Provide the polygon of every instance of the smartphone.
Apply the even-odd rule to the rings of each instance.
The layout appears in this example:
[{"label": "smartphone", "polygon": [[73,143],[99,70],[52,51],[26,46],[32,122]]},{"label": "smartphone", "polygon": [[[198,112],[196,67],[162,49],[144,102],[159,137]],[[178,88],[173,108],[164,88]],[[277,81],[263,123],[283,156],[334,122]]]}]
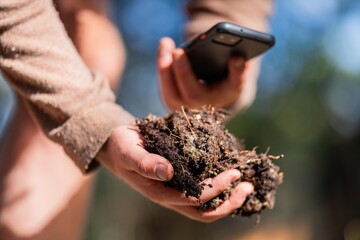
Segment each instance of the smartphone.
[{"label": "smartphone", "polygon": [[228,22],[220,22],[204,33],[200,34],[193,39],[179,46],[184,49],[189,60],[193,71],[199,79],[203,80],[208,84],[213,84],[226,78],[228,74],[228,61],[231,56],[242,56],[246,61],[263,53],[275,44],[275,39],[272,35],[236,25]]}]

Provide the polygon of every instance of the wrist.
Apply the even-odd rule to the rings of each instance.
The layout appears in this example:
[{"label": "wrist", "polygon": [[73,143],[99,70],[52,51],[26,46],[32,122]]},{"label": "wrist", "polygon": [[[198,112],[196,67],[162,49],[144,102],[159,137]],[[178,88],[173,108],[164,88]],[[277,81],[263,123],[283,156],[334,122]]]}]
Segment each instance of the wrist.
[{"label": "wrist", "polygon": [[112,153],[112,143],[110,142],[114,141],[112,139],[113,132],[108,138],[104,144],[100,149],[96,155],[95,158],[92,163],[97,164],[104,167],[112,172],[114,171],[111,169],[114,169],[111,158],[112,156],[111,151]]}]

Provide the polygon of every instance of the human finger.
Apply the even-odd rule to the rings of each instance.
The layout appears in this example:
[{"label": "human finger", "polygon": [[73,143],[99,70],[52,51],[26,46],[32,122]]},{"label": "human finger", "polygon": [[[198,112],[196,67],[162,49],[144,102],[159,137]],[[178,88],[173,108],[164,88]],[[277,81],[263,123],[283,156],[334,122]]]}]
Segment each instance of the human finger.
[{"label": "human finger", "polygon": [[207,179],[203,182],[205,186],[203,191],[199,199],[201,203],[204,203],[210,200],[218,195],[228,188],[230,187],[231,183],[232,183],[239,179],[241,175],[239,171],[235,169],[231,169],[233,170],[228,170],[221,173],[217,176],[215,178],[211,178]]},{"label": "human finger", "polygon": [[172,166],[166,159],[159,155],[150,153],[141,147],[134,147],[129,156],[128,157],[128,165],[130,169],[143,176],[152,179],[162,181],[167,181],[171,179],[173,175],[174,171]]},{"label": "human finger", "polygon": [[166,181],[171,179],[174,171],[172,166],[168,160],[159,155],[150,153],[143,148],[141,137],[135,126],[118,126],[113,132],[109,138],[108,143],[108,155],[112,156],[112,163],[116,173],[124,169],[133,171],[145,177],[161,181]]},{"label": "human finger", "polygon": [[135,189],[148,198],[154,202],[164,206],[174,205],[179,206],[199,206],[200,204],[199,200],[194,197],[186,197],[186,195],[171,187],[165,186],[163,182],[156,181],[142,176],[133,171],[126,171],[122,174],[122,178],[130,185]]},{"label": "human finger", "polygon": [[165,37],[160,40],[158,50],[157,59],[157,63],[160,80],[160,84],[162,96],[165,103],[167,107],[174,110],[183,104],[181,104],[180,96],[174,77],[171,67],[173,61],[173,57],[172,52],[175,48],[175,43],[171,38]]},{"label": "human finger", "polygon": [[243,182],[241,183],[240,183],[232,190],[230,198],[226,200],[214,210],[212,211],[204,212],[201,216],[201,218],[208,222],[212,222],[219,219],[229,215],[237,209],[240,208],[246,199],[247,196],[253,192],[253,185],[247,182]]},{"label": "human finger", "polygon": [[171,208],[180,213],[192,219],[203,222],[212,222],[229,215],[237,209],[240,208],[246,199],[246,198],[253,190],[253,185],[247,182],[242,182],[236,186],[233,190],[231,195],[229,199],[225,201],[214,210],[213,211],[203,212],[198,209],[193,207],[181,206],[171,206]]}]

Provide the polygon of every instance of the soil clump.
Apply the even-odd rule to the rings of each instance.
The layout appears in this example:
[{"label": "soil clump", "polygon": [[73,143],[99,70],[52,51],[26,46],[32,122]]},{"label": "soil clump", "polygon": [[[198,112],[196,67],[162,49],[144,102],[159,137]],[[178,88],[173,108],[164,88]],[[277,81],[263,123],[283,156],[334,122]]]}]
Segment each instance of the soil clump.
[{"label": "soil clump", "polygon": [[143,137],[144,147],[149,152],[158,154],[169,160],[173,166],[174,170],[174,175],[172,179],[165,183],[167,186],[172,187],[184,193],[188,196],[199,198],[204,187],[202,181],[207,178],[211,178],[228,169],[238,169],[241,173],[241,177],[238,181],[234,183],[225,191],[213,199],[201,205],[199,209],[203,211],[208,211],[214,209],[230,197],[232,188],[242,181],[246,181],[251,182],[254,186],[254,192],[248,196],[241,208],[236,210],[232,215],[249,216],[255,213],[259,214],[264,209],[272,209],[275,203],[275,195],[278,185],[282,183],[283,179],[283,174],[278,167],[271,160],[280,158],[283,156],[272,156],[267,153],[257,153],[256,149],[246,150],[243,144],[234,136],[228,132],[225,128],[224,122],[229,114],[224,110],[211,107],[204,107],[200,109],[194,109],[182,108],[182,110],[174,112],[162,118],[159,118],[152,115],[137,121],[140,133]]}]

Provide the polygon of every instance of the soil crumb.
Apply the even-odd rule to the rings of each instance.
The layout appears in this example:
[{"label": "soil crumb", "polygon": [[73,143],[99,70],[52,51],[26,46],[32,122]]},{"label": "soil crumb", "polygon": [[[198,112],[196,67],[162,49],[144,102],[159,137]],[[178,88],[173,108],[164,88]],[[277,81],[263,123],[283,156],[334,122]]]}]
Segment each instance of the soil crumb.
[{"label": "soil crumb", "polygon": [[238,181],[234,183],[225,191],[213,199],[201,205],[199,209],[203,211],[213,210],[230,197],[232,188],[242,181],[246,181],[251,182],[254,186],[254,192],[248,196],[241,208],[236,210],[232,215],[249,216],[255,213],[258,214],[264,209],[273,209],[275,202],[275,195],[278,185],[282,183],[283,175],[278,166],[274,165],[272,160],[281,158],[283,156],[272,156],[267,153],[257,153],[256,149],[246,150],[243,144],[234,136],[228,132],[225,128],[224,122],[229,114],[224,110],[211,107],[204,107],[200,109],[193,109],[183,108],[179,111],[176,111],[162,118],[159,118],[152,115],[137,121],[140,133],[143,137],[144,147],[149,152],[158,154],[169,160],[173,166],[174,170],[174,177],[165,184],[182,192],[189,196],[199,198],[204,188],[202,181],[207,178],[211,178],[228,169],[238,169],[241,173],[241,177]]}]

